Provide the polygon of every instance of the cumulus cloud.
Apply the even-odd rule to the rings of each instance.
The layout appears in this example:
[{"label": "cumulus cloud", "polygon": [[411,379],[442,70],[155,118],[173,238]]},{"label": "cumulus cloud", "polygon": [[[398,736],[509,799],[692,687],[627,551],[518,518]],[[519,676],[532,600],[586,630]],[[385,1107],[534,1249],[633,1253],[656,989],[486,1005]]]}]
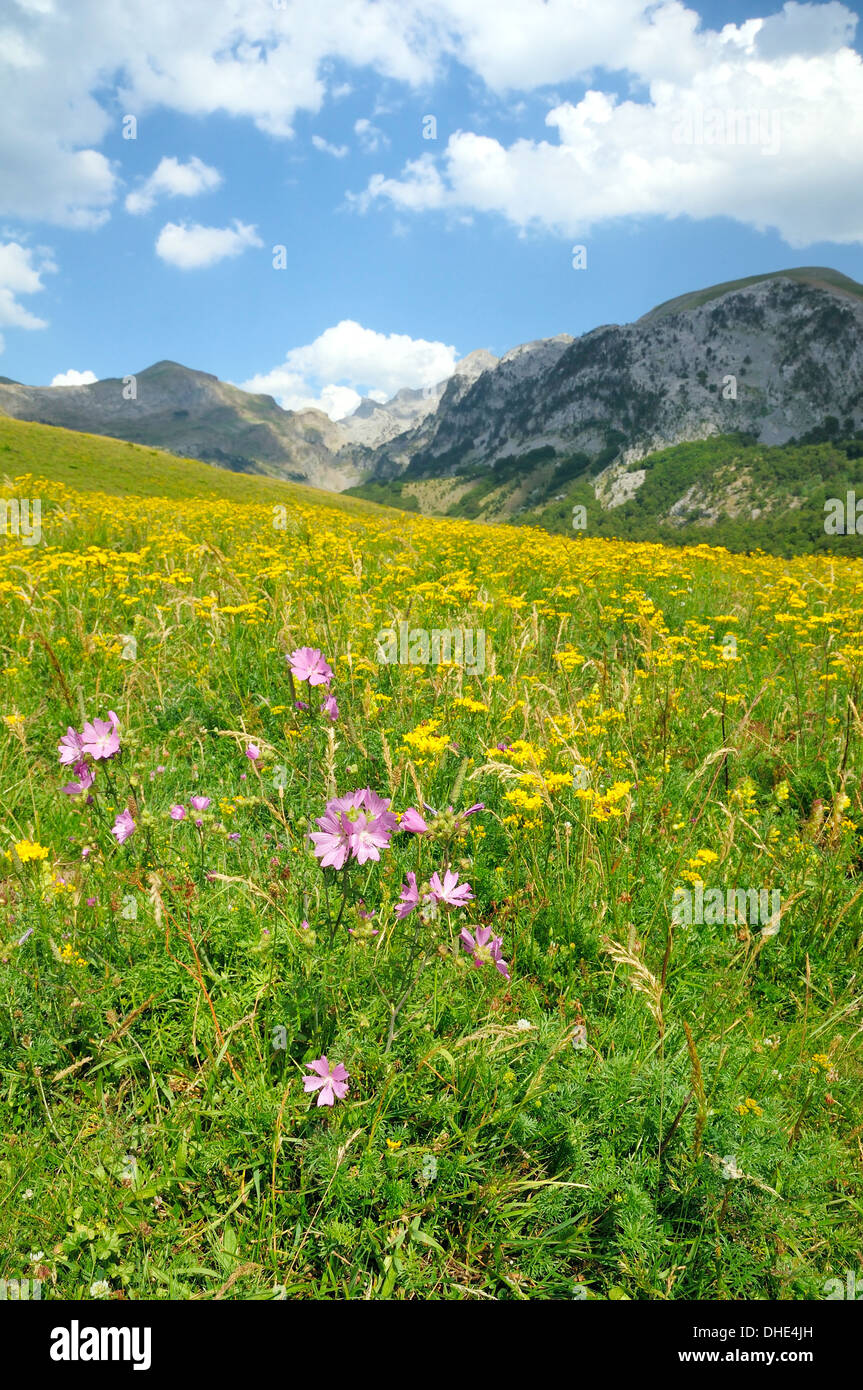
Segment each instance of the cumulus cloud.
[{"label": "cumulus cloud", "polygon": [[364,153],[371,154],[389,146],[389,139],[380,128],[376,126],[367,118],[361,118],[354,121],[354,131],[357,136],[360,147]]},{"label": "cumulus cloud", "polygon": [[[239,5],[232,0],[130,0],[108,7],[100,0],[76,0],[75,7],[24,0],[6,10],[0,44],[4,101],[0,119],[0,213],[90,228],[102,224],[118,191],[117,167],[99,148],[128,112],[143,124],[159,108],[197,117],[218,113],[247,120],[276,138],[291,138],[298,113],[315,114],[343,88],[346,66],[425,92],[453,61],[502,98],[575,81],[595,89],[583,102],[554,100],[547,138],[506,143],[469,129],[455,133],[442,155],[415,160],[403,170],[376,172],[359,205],[385,201],[415,213],[444,207],[497,213],[520,227],[534,225],[573,235],[616,216],[728,216],[755,228],[775,226],[790,243],[863,240],[863,95],[860,57],[849,47],[858,20],[847,4],[787,2],[779,12],[710,30],[693,7],[676,0],[603,0],[602,4],[574,4],[572,0],[328,0],[327,6],[292,0],[279,4]],[[714,109],[753,110],[781,123],[781,139],[769,158],[761,148],[771,142],[674,141],[680,111],[714,117]],[[387,136],[368,118],[359,118],[353,131],[361,151],[383,155]],[[179,191],[159,184],[129,193],[132,211],[152,197]],[[342,147],[315,137],[316,148],[340,158]]]},{"label": "cumulus cloud", "polygon": [[[55,271],[56,267],[51,259],[45,253],[38,257],[36,252],[15,240],[0,244],[0,328],[8,327],[31,330],[47,328],[47,321],[33,314],[19,299],[19,295],[28,295],[44,290],[42,277],[45,273]],[[3,346],[3,339],[0,335],[0,351]]]},{"label": "cumulus cloud", "polygon": [[352,320],[344,320],[323,332],[312,343],[290,350],[282,365],[242,383],[244,390],[273,395],[284,408],[295,410],[314,408],[322,410],[335,420],[352,414],[364,394],[382,403],[404,387],[419,388],[439,382],[453,373],[456,357],[455,347],[394,333],[386,334],[369,329]]},{"label": "cumulus cloud", "polygon": [[585,77],[600,68],[643,72],[648,55],[652,65],[687,64],[692,32],[699,22],[697,14],[678,3],[656,5],[647,0],[605,0],[601,3],[576,5],[570,0],[440,0],[460,61],[496,92],[523,91]]},{"label": "cumulus cloud", "polygon": [[349,152],[349,147],[346,145],[336,145],[317,135],[312,135],[312,144],[318,150],[340,159],[345,157]]},{"label": "cumulus cloud", "polygon": [[413,85],[430,82],[443,49],[443,19],[429,0],[328,0],[327,5],[310,5],[307,0],[241,5],[228,0],[124,0],[123,5],[106,5],[103,0],[76,0],[75,6],[20,2],[5,8],[0,31],[0,75],[4,96],[0,118],[0,213],[82,227],[100,226],[118,193],[117,167],[98,148],[128,114],[136,115],[141,135],[149,113],[161,108],[200,118],[216,113],[249,120],[269,136],[291,138],[297,112],[318,113],[331,87],[334,98],[342,85],[334,76],[345,64],[371,70],[386,79]]},{"label": "cumulus cloud", "polygon": [[82,372],[73,369],[56,374],[50,382],[50,386],[55,387],[88,385],[96,382],[98,378],[90,369]]},{"label": "cumulus cloud", "polygon": [[138,188],[127,195],[125,202],[126,212],[138,214],[149,212],[161,196],[193,196],[217,188],[223,180],[219,171],[193,155],[185,165],[174,157],[164,157],[150,176]]},{"label": "cumulus cloud", "polygon": [[[653,80],[646,101],[620,100],[613,94],[590,89],[579,103],[560,102],[547,113],[546,124],[557,139],[521,139],[510,144],[466,130],[454,133],[440,159],[428,153],[406,165],[398,178],[375,174],[354,201],[361,210],[383,200],[403,213],[455,209],[499,214],[521,229],[534,227],[576,237],[609,220],[625,216],[731,217],[759,230],[775,228],[790,246],[801,247],[820,240],[863,242],[863,62],[844,42],[855,20],[841,5],[789,6],[771,21],[770,49],[776,53],[783,32],[786,51],[765,63],[758,44],[765,27],[761,20],[692,38],[702,58],[684,78]],[[799,51],[820,21],[821,51],[805,56]]]},{"label": "cumulus cloud", "polygon": [[768,17],[761,22],[755,38],[755,45],[758,55],[763,59],[784,58],[795,55],[810,56],[835,50],[853,41],[857,18],[844,5],[833,0],[825,4],[798,3],[794,0],[790,0],[779,14]]},{"label": "cumulus cloud", "polygon": [[184,270],[206,268],[216,264],[223,259],[236,257],[249,247],[260,247],[264,244],[257,235],[255,226],[245,224],[235,219],[232,226],[224,228],[209,227],[194,223],[167,223],[160,232],[156,242],[156,252],[163,261]]}]

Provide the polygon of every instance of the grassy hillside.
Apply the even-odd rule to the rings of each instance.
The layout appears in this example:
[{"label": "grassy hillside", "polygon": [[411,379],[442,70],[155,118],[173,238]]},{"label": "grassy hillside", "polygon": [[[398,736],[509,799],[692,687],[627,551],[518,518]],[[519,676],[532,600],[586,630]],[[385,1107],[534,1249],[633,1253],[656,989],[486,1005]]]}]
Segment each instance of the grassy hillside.
[{"label": "grassy hillside", "polygon": [[83,491],[95,491],[116,495],[156,496],[176,499],[209,496],[239,503],[278,503],[310,501],[361,516],[379,509],[361,500],[253,474],[239,473],[191,459],[177,457],[164,451],[107,437],[16,420],[0,415],[0,478],[26,474],[57,481]]},{"label": "grassy hillside", "polygon": [[[4,435],[43,474],[44,544],[0,543],[0,1278],[42,1280],[46,1299],[812,1300],[861,1264],[863,1088],[860,1035],[863,868],[860,719],[863,672],[863,564],[839,556],[786,560],[518,529],[320,504],[294,488],[284,531],[271,527],[272,485],[93,441],[26,427]],[[381,660],[380,631],[411,627],[407,653]],[[346,858],[335,863],[309,838],[323,818]],[[124,460],[135,488],[173,489],[169,498],[118,497]],[[440,629],[466,634],[462,654],[422,645]],[[223,485],[227,495],[180,496],[194,478]],[[285,660],[303,646],[320,648],[326,669]],[[103,458],[113,461],[112,493],[94,490]],[[59,764],[61,737],[79,764]],[[59,479],[73,467],[89,491]]]},{"label": "grassy hillside", "polygon": [[[726,436],[675,446],[628,465],[622,475],[644,472],[644,480],[628,501],[604,511],[598,503],[592,487],[576,483],[567,493],[565,502],[551,502],[530,514],[530,520],[554,531],[570,531],[573,505],[580,501],[587,509],[589,532],[633,540],[652,540],[674,545],[707,543],[742,552],[757,550],[779,555],[826,553],[863,556],[863,534],[835,535],[825,532],[825,502],[832,497],[844,500],[850,490],[863,500],[863,444],[859,441],[766,447]],[[600,496],[609,493],[600,480]]]},{"label": "grassy hillside", "polygon": [[[548,448],[517,458],[505,457],[492,466],[442,479],[413,481],[407,478],[350,489],[348,494],[436,515],[538,526],[555,533],[572,535],[573,507],[586,508],[586,535],[679,545],[712,544],[740,553],[758,549],[777,556],[823,552],[863,556],[863,535],[834,535],[824,532],[825,502],[853,491],[863,501],[863,440],[833,440],[768,447],[734,434],[673,446],[601,476],[615,449],[591,460],[586,454],[561,455]],[[630,499],[609,507],[615,483],[645,473]]]}]

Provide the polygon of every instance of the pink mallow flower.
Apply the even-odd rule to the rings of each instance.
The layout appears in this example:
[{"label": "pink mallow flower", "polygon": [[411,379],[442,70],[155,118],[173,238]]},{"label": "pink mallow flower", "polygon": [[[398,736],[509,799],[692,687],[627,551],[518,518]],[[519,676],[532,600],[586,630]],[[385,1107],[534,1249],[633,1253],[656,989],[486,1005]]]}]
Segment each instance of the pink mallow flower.
[{"label": "pink mallow flower", "polygon": [[323,685],[328,685],[333,678],[333,672],[320,650],[307,647],[302,647],[289,654],[287,658],[292,674],[296,679],[308,682],[310,686]]},{"label": "pink mallow flower", "polygon": [[83,755],[83,748],[81,736],[73,727],[69,726],[66,733],[61,739],[58,745],[58,752],[60,765],[71,765],[79,762]]},{"label": "pink mallow flower", "polygon": [[245,756],[252,761],[256,761],[260,758],[261,754],[260,748],[253,744],[250,744],[245,750]]},{"label": "pink mallow flower", "polygon": [[450,870],[446,870],[442,883],[438,872],[434,873],[429,880],[430,898],[436,903],[456,908],[465,906],[474,896],[471,886],[467,883],[458,883],[458,874]]},{"label": "pink mallow flower", "polygon": [[397,827],[397,817],[389,810],[390,800],[382,798],[368,788],[363,788],[343,797],[330,800],[327,804],[324,816],[315,818],[321,832],[313,832],[309,837],[314,845],[314,854],[321,860],[321,867],[343,868],[349,858],[355,858],[359,864],[380,859],[380,849],[388,847],[391,835]]},{"label": "pink mallow flower", "polygon": [[96,719],[85,723],[81,736],[82,751],[97,760],[112,758],[120,750],[119,723],[116,714],[109,710],[109,720]]},{"label": "pink mallow flower", "polygon": [[473,958],[475,968],[487,963],[493,964],[506,980],[510,980],[509,968],[501,953],[502,937],[493,937],[491,927],[477,927],[475,938],[465,927],[460,933],[460,939],[464,947]]},{"label": "pink mallow flower", "polygon": [[211,798],[200,796],[190,797],[190,805],[197,811],[205,812],[211,803]]},{"label": "pink mallow flower", "polygon": [[169,815],[172,820],[177,821],[182,821],[186,816],[186,809],[184,805],[180,804],[173,804],[169,810]]},{"label": "pink mallow flower", "polygon": [[136,823],[128,809],[126,809],[117,816],[114,824],[110,832],[116,837],[118,844],[122,845],[136,831]]},{"label": "pink mallow flower", "polygon": [[320,713],[325,715],[334,723],[338,720],[339,714],[339,710],[336,698],[329,693],[320,706]]},{"label": "pink mallow flower", "polygon": [[318,1107],[333,1105],[336,1098],[343,1099],[348,1092],[349,1074],[342,1063],[331,1066],[325,1055],[304,1065],[315,1075],[303,1076],[303,1082],[305,1093],[319,1092],[317,1102]]},{"label": "pink mallow flower", "polygon": [[395,910],[397,919],[403,919],[419,906],[419,893],[416,880],[416,875],[413,871],[407,873],[407,882],[402,885],[399,901]]},{"label": "pink mallow flower", "polygon": [[94,769],[84,760],[74,763],[73,770],[76,780],[65,785],[62,789],[63,793],[70,796],[76,796],[90,789],[95,779]]},{"label": "pink mallow flower", "polygon": [[[352,823],[353,828],[350,837],[350,852],[361,866],[369,860],[380,861],[380,850],[388,847],[395,825],[395,816],[386,811],[380,815],[370,815],[360,809]],[[348,812],[346,819],[351,820],[353,813]]]},{"label": "pink mallow flower", "polygon": [[428,832],[428,825],[420,813],[413,808],[409,808],[402,813],[399,822],[399,830],[420,834]]},{"label": "pink mallow flower", "polygon": [[316,823],[320,828],[319,832],[312,832],[309,837],[314,846],[314,854],[321,860],[321,867],[343,868],[351,853],[351,842],[353,823],[347,819],[347,812],[355,810],[355,793],[344,797],[330,800],[327,804],[324,815],[316,818]]}]

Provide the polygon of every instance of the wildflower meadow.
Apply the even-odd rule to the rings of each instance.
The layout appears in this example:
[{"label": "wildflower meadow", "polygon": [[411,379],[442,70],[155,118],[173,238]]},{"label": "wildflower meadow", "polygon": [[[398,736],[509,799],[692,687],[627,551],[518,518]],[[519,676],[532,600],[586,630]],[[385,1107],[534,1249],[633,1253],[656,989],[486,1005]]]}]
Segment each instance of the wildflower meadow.
[{"label": "wildflower meadow", "polygon": [[41,499],[39,543],[0,540],[3,637],[0,869],[0,1274],[65,1299],[800,1300],[832,1297],[863,1264],[861,1171],[863,814],[860,783],[863,569],[836,555],[788,559],[575,536],[316,502],[111,496],[28,475],[11,479],[11,495]]}]

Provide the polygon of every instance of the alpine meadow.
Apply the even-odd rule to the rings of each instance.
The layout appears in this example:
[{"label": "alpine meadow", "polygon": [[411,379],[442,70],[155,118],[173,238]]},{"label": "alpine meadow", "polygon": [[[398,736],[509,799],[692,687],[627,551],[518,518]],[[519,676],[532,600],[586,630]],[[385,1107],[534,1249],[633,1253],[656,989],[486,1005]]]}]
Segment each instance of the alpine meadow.
[{"label": "alpine meadow", "polygon": [[[4,1245],[33,1252],[28,1273],[67,1298],[110,1289],[131,1298],[264,1297],[696,1299],[813,1298],[833,1272],[854,1265],[859,1245],[861,801],[858,778],[863,580],[858,560],[733,555],[721,549],[564,538],[529,529],[349,511],[335,503],[108,495],[29,474],[11,478],[13,494],[42,498],[42,545],[7,544],[3,558],[5,685],[2,997],[6,1178],[16,1189]],[[712,922],[685,921],[684,893],[741,884],[780,893],[782,910],[765,918],[742,903]],[[421,635],[434,630],[485,632],[485,669],[470,677],[453,660],[432,666]],[[383,661],[382,638],[409,623],[409,661]]]},{"label": "alpine meadow", "polygon": [[[122,0],[0,0],[0,1088],[0,1306],[6,1339],[36,1380],[117,1369],[243,1386],[301,1340],[334,1379],[405,1325],[396,1305],[464,1304],[484,1380],[515,1341],[546,1345],[552,1328],[608,1375],[662,1375],[681,1362],[805,1364],[828,1386],[863,1296],[863,34],[852,0]],[[493,1305],[541,1305],[500,1331]]]}]

